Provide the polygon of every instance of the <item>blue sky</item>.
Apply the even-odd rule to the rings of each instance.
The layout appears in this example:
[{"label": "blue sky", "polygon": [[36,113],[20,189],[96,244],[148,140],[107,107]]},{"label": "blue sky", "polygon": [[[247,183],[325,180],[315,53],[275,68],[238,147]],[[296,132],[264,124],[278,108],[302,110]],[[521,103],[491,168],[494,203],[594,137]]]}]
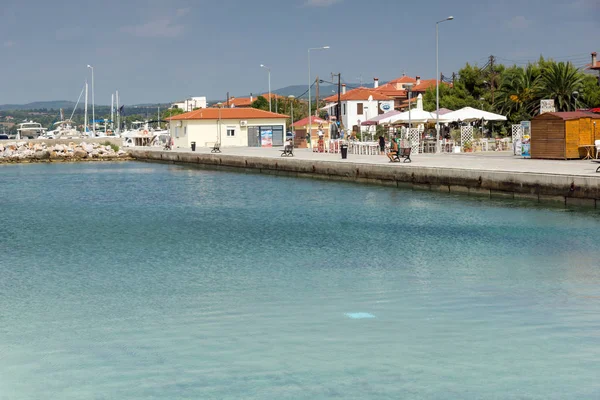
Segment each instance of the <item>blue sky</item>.
[{"label": "blue sky", "polygon": [[374,76],[386,81],[405,73],[433,79],[435,73],[435,22],[453,14],[455,20],[440,25],[440,71],[449,76],[467,62],[483,65],[492,53],[503,63],[525,62],[543,55],[584,65],[591,51],[600,51],[598,32],[600,17],[600,0],[576,0],[570,3],[556,0],[455,1],[353,0],[177,0],[169,2],[152,0],[115,0],[91,1],[3,0],[0,9],[0,103],[21,103],[43,100],[77,100],[86,77],[91,80],[87,64],[94,64],[96,104],[110,104],[110,93],[118,89],[124,104],[163,102],[204,95],[211,99],[224,98],[227,91],[236,96],[267,91],[267,72],[259,67],[262,62],[272,68],[272,88],[308,83],[307,48],[331,45],[331,50],[311,53],[312,72],[328,80],[331,73],[341,72],[343,81],[356,83],[361,75],[369,84]]}]

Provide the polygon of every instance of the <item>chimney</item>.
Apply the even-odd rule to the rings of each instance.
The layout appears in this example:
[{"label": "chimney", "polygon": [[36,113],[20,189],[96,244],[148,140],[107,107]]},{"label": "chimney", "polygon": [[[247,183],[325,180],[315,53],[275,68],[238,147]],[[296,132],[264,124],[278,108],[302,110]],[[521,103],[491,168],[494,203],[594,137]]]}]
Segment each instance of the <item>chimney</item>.
[{"label": "chimney", "polygon": [[595,67],[597,62],[597,54],[596,52],[592,52],[591,54],[591,58],[592,62],[591,63],[591,67]]},{"label": "chimney", "polygon": [[346,94],[346,84],[342,84],[342,92],[340,93],[345,94]]},{"label": "chimney", "polygon": [[379,80],[378,78],[374,78],[374,88],[378,88],[379,84]]},{"label": "chimney", "polygon": [[250,101],[253,102],[253,95],[251,92],[250,97]]},{"label": "chimney", "polygon": [[416,76],[416,84],[414,85],[419,85],[421,82],[421,78],[420,76]]}]

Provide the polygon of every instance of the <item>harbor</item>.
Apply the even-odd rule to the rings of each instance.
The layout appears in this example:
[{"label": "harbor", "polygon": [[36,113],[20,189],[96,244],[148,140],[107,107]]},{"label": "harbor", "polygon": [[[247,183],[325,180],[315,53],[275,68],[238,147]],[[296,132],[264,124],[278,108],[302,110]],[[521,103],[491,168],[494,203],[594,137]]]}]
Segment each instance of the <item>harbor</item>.
[{"label": "harbor", "polygon": [[307,149],[295,149],[293,158],[281,157],[281,150],[274,148],[228,148],[221,153],[211,153],[209,148],[200,148],[195,151],[179,149],[168,151],[144,148],[131,148],[130,153],[136,160],[180,163],[197,165],[204,168],[234,170],[279,175],[382,185],[421,190],[428,190],[484,197],[498,197],[528,200],[535,202],[549,202],[571,206],[600,207],[600,175],[595,172],[597,164],[587,161],[533,160],[515,156],[510,152],[501,152],[458,154],[420,154],[413,156],[413,163],[390,163],[386,156],[352,155],[342,160],[339,154],[318,153]]}]

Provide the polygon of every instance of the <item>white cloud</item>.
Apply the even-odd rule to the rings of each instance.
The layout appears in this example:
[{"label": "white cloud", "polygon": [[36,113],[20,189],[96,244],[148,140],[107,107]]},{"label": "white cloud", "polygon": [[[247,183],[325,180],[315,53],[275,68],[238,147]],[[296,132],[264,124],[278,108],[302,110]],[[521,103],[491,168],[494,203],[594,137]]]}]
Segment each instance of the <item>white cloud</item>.
[{"label": "white cloud", "polygon": [[173,38],[181,36],[185,30],[185,26],[177,21],[178,19],[188,14],[192,10],[189,8],[181,8],[176,10],[174,15],[159,17],[142,24],[122,27],[120,31],[129,33],[135,36],[145,38]]},{"label": "white cloud", "polygon": [[305,6],[312,7],[327,7],[340,2],[344,0],[307,0],[305,4]]},{"label": "white cloud", "polygon": [[529,28],[532,23],[532,21],[527,19],[525,16],[519,16],[521,15],[517,16],[514,16],[507,24],[510,29],[517,30],[524,30],[528,28]]},{"label": "white cloud", "polygon": [[15,42],[11,40],[8,40],[3,43],[4,47],[5,47],[9,48],[15,46]]},{"label": "white cloud", "polygon": [[177,17],[181,17],[186,15],[192,10],[189,8],[181,8],[176,10],[176,15]]}]

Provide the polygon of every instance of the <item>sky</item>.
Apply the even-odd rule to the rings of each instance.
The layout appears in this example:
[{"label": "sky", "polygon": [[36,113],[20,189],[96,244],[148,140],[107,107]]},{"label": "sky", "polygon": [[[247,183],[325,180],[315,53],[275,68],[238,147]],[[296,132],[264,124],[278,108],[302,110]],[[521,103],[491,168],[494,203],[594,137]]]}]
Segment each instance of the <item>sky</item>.
[{"label": "sky", "polygon": [[0,8],[0,104],[58,100],[76,101],[87,79],[91,83],[89,64],[94,66],[95,104],[110,104],[111,94],[119,89],[121,104],[166,103],[192,96],[206,96],[210,99],[224,99],[227,92],[237,97],[268,91],[267,71],[259,64],[270,66],[272,89],[308,83],[308,48],[330,46],[329,50],[311,51],[311,74],[330,81],[332,73],[341,73],[343,82],[364,82],[371,85],[374,77],[384,81],[406,75],[435,78],[435,23],[451,15],[456,19],[439,24],[439,48],[440,72],[449,77],[466,63],[484,65],[492,54],[503,64],[523,64],[542,55],[561,61],[572,60],[577,67],[589,62],[592,50],[599,52],[600,0],[506,0],[502,1],[430,0],[413,1],[399,0],[177,0],[168,2],[153,0],[2,0]]}]

